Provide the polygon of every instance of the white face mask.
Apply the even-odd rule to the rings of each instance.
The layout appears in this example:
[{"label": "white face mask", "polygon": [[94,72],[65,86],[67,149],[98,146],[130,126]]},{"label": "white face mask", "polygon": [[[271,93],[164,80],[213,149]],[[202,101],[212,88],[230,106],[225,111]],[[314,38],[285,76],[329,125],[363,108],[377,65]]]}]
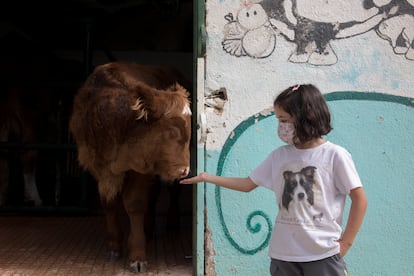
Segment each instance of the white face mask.
[{"label": "white face mask", "polygon": [[278,135],[281,140],[290,145],[293,145],[294,143],[295,132],[295,128],[293,123],[285,122],[279,122],[278,127]]}]

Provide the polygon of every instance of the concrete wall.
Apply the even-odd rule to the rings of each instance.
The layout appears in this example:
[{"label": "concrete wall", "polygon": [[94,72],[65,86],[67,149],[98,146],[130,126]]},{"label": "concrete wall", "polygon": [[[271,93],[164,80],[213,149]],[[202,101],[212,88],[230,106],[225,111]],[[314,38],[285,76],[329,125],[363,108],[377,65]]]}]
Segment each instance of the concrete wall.
[{"label": "concrete wall", "polygon": [[[414,67],[414,4],[412,0],[357,1],[253,0],[247,1],[225,0],[207,0],[206,5],[207,46],[204,97],[208,129],[205,166],[208,172],[229,176],[246,176],[276,147],[281,145],[276,133],[276,120],[271,108],[275,96],[289,86],[299,83],[312,83],[318,86],[325,95],[332,113],[334,130],[325,138],[347,148],[352,154],[366,190],[369,201],[369,207],[362,229],[346,259],[351,275],[413,275],[414,269],[411,253],[414,249],[414,240],[409,237],[414,224],[414,209],[410,195],[414,193],[413,147],[414,127],[414,80],[412,76]],[[269,261],[267,247],[277,208],[274,195],[261,187],[248,194],[218,188],[207,183],[205,192],[206,202],[206,269],[208,275],[268,275]]]}]

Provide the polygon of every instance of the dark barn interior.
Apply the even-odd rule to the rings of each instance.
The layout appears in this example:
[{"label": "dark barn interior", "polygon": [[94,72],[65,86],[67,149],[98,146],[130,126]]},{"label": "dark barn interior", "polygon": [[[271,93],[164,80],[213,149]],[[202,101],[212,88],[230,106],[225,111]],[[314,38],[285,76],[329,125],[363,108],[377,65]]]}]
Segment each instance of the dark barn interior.
[{"label": "dark barn interior", "polygon": [[[12,1],[0,10],[0,78],[2,85],[0,95],[0,275],[124,275],[129,275],[123,263],[109,263],[105,255],[105,232],[104,221],[95,180],[78,166],[76,147],[68,130],[68,125],[74,94],[95,66],[112,61],[126,61],[148,64],[166,64],[176,66],[191,82],[193,78],[193,2],[189,0],[76,0],[72,1]],[[174,227],[166,223],[171,207],[168,187],[162,184],[156,203],[156,232],[150,244],[148,275],[192,275],[192,186],[183,186],[176,197],[179,211]],[[37,187],[37,192],[27,192],[26,187]]]}]

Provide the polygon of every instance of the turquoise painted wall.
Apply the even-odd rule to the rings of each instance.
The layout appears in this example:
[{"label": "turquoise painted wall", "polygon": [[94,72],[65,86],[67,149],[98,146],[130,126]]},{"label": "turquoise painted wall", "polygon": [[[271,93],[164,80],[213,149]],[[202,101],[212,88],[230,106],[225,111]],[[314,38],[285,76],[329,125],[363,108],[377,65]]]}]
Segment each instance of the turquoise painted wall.
[{"label": "turquoise painted wall", "polygon": [[[414,139],[414,99],[371,93],[350,92],[327,93],[326,98],[332,113],[334,130],[325,138],[344,146],[351,152],[362,179],[369,201],[369,206],[363,226],[352,249],[345,258],[351,275],[414,275],[414,266],[412,254],[414,250],[414,241],[411,237],[414,224],[412,197],[414,193],[414,171],[409,160],[413,160],[414,150],[412,143]],[[269,259],[267,255],[267,243],[277,208],[273,193],[261,188],[249,193],[242,193],[207,185],[206,191],[209,227],[215,229],[212,242],[216,244],[214,262],[217,275],[268,275]],[[276,120],[273,114],[253,116],[240,124],[226,141],[221,152],[208,152],[209,158],[219,160],[216,164],[211,161],[209,171],[216,170],[217,174],[230,176],[234,175],[247,176],[267,155],[270,151],[281,144],[276,135]]]},{"label": "turquoise painted wall", "polygon": [[[276,95],[291,85],[302,83],[313,83],[324,93],[332,112],[334,129],[326,138],[347,148],[352,154],[368,195],[369,205],[366,219],[352,249],[346,257],[351,275],[414,275],[414,243],[410,237],[414,225],[411,199],[414,183],[413,157],[414,47],[414,3],[410,0],[365,1],[359,0],[326,1],[322,0],[206,0],[206,46],[204,82],[198,92],[200,109],[207,120],[204,165],[201,170],[227,176],[246,176],[276,147],[282,145],[276,134],[276,120],[269,110]],[[205,275],[269,275],[268,241],[277,211],[276,199],[272,193],[262,188],[246,194],[219,188],[207,183],[202,190],[206,211],[196,219],[204,223],[204,246],[197,249],[204,252]],[[226,97],[219,97],[224,91]]]}]

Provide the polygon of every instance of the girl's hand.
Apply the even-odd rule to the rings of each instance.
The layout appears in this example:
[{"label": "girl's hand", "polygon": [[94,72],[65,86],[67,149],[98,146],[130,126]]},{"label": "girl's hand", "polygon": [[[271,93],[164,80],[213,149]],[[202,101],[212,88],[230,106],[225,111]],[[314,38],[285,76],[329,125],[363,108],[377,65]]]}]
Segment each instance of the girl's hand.
[{"label": "girl's hand", "polygon": [[345,241],[341,239],[339,239],[338,242],[340,245],[340,256],[343,257],[344,257],[350,248],[351,248],[352,244],[352,243]]},{"label": "girl's hand", "polygon": [[343,257],[351,247],[354,240],[361,225],[366,211],[367,205],[367,199],[363,187],[359,187],[352,190],[351,189],[350,196],[352,202],[349,213],[347,224],[343,233],[342,237],[338,241],[340,244],[340,253]]},{"label": "girl's hand", "polygon": [[192,184],[200,182],[205,182],[206,178],[206,174],[207,173],[203,172],[198,175],[193,177],[187,178],[180,180],[180,184]]}]

